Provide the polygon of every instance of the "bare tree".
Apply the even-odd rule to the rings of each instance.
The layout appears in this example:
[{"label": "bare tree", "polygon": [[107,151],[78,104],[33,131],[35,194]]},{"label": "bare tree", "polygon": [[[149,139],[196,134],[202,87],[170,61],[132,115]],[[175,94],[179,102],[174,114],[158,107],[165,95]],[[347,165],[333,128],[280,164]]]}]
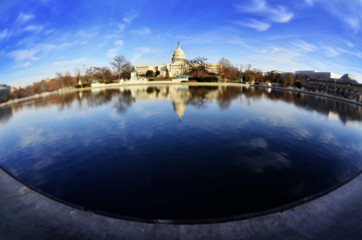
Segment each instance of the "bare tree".
[{"label": "bare tree", "polygon": [[219,64],[221,65],[219,69],[218,75],[219,74],[223,79],[227,78],[230,78],[232,73],[232,67],[233,67],[231,63],[228,59],[224,58],[221,58],[218,63]]},{"label": "bare tree", "polygon": [[191,75],[199,77],[202,75],[208,75],[208,71],[206,69],[207,62],[207,58],[200,56],[190,60],[185,61],[188,67],[188,71]]},{"label": "bare tree", "polygon": [[124,56],[120,55],[113,58],[113,61],[111,62],[110,63],[115,72],[118,74],[118,79],[120,79],[122,73],[130,71],[131,67],[131,64]]},{"label": "bare tree", "polygon": [[102,79],[104,84],[108,79],[109,81],[112,76],[111,70],[107,67],[93,67],[94,71],[93,76],[99,79]]}]

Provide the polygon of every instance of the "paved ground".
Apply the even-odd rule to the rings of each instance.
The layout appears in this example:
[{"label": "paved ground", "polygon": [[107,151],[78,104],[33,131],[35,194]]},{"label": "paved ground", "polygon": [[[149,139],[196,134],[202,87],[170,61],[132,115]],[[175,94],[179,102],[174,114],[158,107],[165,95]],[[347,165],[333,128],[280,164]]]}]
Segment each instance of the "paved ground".
[{"label": "paved ground", "polygon": [[362,175],[336,190],[318,199],[288,210],[254,218],[224,223],[183,225],[163,224],[152,224],[109,218],[73,208],[57,202],[29,189],[0,169],[0,240],[25,239],[138,239],[178,239],[182,240],[193,239],[226,239],[230,240],[237,239],[300,239],[337,240],[362,239]]}]

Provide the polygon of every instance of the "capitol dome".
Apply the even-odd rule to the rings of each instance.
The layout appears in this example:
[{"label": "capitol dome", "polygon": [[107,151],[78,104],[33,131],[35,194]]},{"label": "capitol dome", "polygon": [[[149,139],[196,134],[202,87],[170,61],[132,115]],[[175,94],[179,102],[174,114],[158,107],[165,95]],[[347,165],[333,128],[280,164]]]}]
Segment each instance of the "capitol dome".
[{"label": "capitol dome", "polygon": [[184,52],[180,47],[180,43],[178,43],[178,47],[175,51],[173,55],[172,62],[173,63],[179,62],[183,62],[187,60],[186,59]]}]

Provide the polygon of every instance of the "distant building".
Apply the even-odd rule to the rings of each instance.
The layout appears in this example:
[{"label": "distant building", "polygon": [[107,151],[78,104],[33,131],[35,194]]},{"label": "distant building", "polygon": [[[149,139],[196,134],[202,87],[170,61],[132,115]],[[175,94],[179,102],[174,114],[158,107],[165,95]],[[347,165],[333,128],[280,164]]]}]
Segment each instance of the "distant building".
[{"label": "distant building", "polygon": [[0,85],[0,103],[4,102],[10,99],[11,91],[11,87],[6,85]]},{"label": "distant building", "polygon": [[337,79],[341,78],[341,76],[332,72],[320,72],[313,70],[304,70],[300,71],[296,71],[295,74],[296,75],[300,74],[305,76],[309,78],[310,79]]},{"label": "distant building", "polygon": [[345,74],[342,76],[332,72],[321,72],[313,70],[303,70],[292,72],[283,72],[275,70],[271,71],[270,72],[270,73],[275,74],[279,74],[282,76],[287,76],[285,75],[290,74],[292,75],[294,80],[296,79],[297,75],[301,75],[304,76],[305,80],[318,80],[322,81],[324,80],[339,81],[351,83],[358,83],[358,82],[354,77],[349,74]]},{"label": "distant building", "polygon": [[[175,77],[178,75],[182,74],[186,71],[188,67],[186,63],[186,59],[184,51],[180,48],[180,44],[179,43],[177,48],[174,52],[172,59],[172,63],[168,64],[154,65],[146,65],[136,66],[136,71],[138,75],[145,75],[148,70],[155,72],[159,71],[161,76],[166,76],[168,71],[169,76],[171,77]],[[212,63],[206,65],[206,70],[210,72],[211,73],[218,74],[218,72],[221,66],[220,64],[212,64]]]}]

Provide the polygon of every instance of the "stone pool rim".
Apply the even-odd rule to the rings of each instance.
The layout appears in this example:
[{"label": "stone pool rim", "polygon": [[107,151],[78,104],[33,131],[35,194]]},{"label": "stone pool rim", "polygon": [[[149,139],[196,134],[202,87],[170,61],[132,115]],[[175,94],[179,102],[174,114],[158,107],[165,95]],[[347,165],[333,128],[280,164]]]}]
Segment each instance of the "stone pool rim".
[{"label": "stone pool rim", "polygon": [[113,218],[122,220],[138,222],[144,223],[161,224],[187,225],[192,224],[213,224],[238,221],[250,219],[285,211],[289,210],[312,201],[333,192],[343,186],[346,185],[355,179],[362,175],[362,169],[354,176],[344,182],[338,184],[330,188],[315,194],[306,197],[302,199],[285,204],[281,205],[277,207],[251,213],[244,214],[226,217],[213,218],[195,219],[161,219],[139,218],[130,216],[115,214],[109,212],[105,212],[101,211],[88,209],[82,206],[63,200],[45,192],[27,183],[16,176],[4,168],[5,167],[0,166],[0,170],[4,172],[10,177],[22,185],[39,194],[49,199],[78,210],[83,211],[90,212],[101,216]]},{"label": "stone pool rim", "polygon": [[325,196],[316,199],[310,202],[285,211],[248,219],[223,223],[203,224],[192,224],[178,225],[165,223],[161,224],[134,222],[128,220],[116,219],[76,209],[52,200],[43,195],[28,189],[15,179],[0,169],[0,185],[0,211],[3,215],[0,219],[0,228],[1,236],[5,239],[28,239],[29,235],[33,239],[149,239],[236,239],[282,239],[295,240],[318,239],[322,240],[357,239],[362,239],[362,227],[360,223],[362,216],[361,207],[362,191],[360,187],[362,183],[362,174],[347,184]]}]

